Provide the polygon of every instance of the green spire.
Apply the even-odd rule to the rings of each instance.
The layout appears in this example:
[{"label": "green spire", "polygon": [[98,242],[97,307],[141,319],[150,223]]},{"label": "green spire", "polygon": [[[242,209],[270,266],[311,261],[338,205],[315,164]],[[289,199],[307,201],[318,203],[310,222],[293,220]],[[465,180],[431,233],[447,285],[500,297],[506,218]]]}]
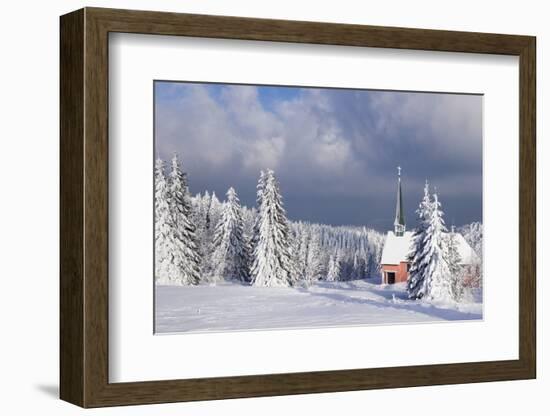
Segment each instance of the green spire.
[{"label": "green spire", "polygon": [[398,166],[398,180],[397,197],[395,217],[394,224],[394,231],[396,236],[403,236],[405,229],[405,219],[403,207],[402,191],[401,186],[401,168],[402,167]]}]

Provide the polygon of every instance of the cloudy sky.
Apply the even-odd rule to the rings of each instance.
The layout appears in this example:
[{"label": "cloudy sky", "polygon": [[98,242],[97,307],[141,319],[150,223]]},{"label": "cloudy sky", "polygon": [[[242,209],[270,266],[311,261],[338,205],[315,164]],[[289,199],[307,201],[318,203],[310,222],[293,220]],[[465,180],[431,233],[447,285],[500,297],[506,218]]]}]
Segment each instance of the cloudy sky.
[{"label": "cloudy sky", "polygon": [[408,229],[415,226],[415,210],[422,196],[423,185],[426,179],[436,188],[442,203],[447,224],[460,225],[482,219],[482,97],[473,95],[438,94],[340,89],[164,82],[156,81],[155,86],[155,142],[157,154],[167,160],[174,151],[179,154],[188,173],[191,193],[214,191],[222,198],[230,185],[235,188],[243,204],[250,206],[255,204],[255,187],[260,169],[273,168],[280,183],[288,216],[291,220],[302,220],[337,225],[364,225],[383,231],[392,228],[395,206],[397,165],[402,167],[404,201]]}]

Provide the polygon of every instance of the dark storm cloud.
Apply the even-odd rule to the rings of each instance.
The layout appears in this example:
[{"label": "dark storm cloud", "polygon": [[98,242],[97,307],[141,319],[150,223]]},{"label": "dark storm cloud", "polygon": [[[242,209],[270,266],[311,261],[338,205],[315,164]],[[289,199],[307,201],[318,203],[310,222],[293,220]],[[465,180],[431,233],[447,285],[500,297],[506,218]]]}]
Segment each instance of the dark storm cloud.
[{"label": "dark storm cloud", "polygon": [[433,94],[354,90],[264,87],[175,83],[156,83],[156,144],[158,153],[166,159],[174,150],[181,155],[188,173],[192,193],[214,190],[221,197],[229,186],[234,186],[244,204],[251,206],[255,200],[255,185],[260,170],[268,168],[275,170],[283,192],[289,218],[333,224],[364,225],[382,230],[391,227],[394,212],[397,165],[402,165],[404,194],[408,224],[414,225],[414,211],[420,199],[425,179],[436,186],[445,210],[448,223],[460,224],[481,219],[482,179],[482,97],[469,95]]}]

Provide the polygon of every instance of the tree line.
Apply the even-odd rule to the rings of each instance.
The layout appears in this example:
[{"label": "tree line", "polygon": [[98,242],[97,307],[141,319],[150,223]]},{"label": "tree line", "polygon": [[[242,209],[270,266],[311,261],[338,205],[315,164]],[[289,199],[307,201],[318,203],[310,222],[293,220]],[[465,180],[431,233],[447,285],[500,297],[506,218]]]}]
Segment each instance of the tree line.
[{"label": "tree line", "polygon": [[[257,183],[255,208],[241,205],[236,190],[230,186],[223,202],[213,193],[206,192],[192,196],[189,190],[187,174],[182,170],[178,156],[174,155],[167,167],[163,160],[157,159],[155,166],[155,280],[161,284],[196,285],[200,283],[214,284],[231,280],[257,286],[282,287],[311,284],[317,281],[345,281],[379,276],[381,254],[385,239],[383,234],[365,227],[335,226],[299,221],[294,222],[287,219],[281,191],[273,170],[261,171]],[[464,298],[466,287],[481,287],[481,264],[483,229],[481,223],[472,223],[458,229],[476,253],[479,263],[462,268],[455,231],[447,232],[437,193],[431,194],[426,182],[423,198],[417,210],[418,223],[413,232],[409,259],[411,268],[407,288],[410,299],[434,299],[459,301]]]},{"label": "tree line", "polygon": [[157,159],[155,166],[155,280],[161,284],[195,285],[201,283],[215,284],[222,281],[233,280],[257,286],[280,287],[310,284],[318,280],[341,281],[379,276],[381,252],[384,240],[383,234],[365,227],[335,226],[298,221],[294,222],[287,220],[281,191],[273,170],[260,171],[257,187],[256,207],[251,208],[241,205],[236,190],[229,187],[224,201],[220,201],[215,194],[206,192],[192,196],[189,191],[187,174],[182,170],[178,156],[174,155],[168,167],[163,160]]}]

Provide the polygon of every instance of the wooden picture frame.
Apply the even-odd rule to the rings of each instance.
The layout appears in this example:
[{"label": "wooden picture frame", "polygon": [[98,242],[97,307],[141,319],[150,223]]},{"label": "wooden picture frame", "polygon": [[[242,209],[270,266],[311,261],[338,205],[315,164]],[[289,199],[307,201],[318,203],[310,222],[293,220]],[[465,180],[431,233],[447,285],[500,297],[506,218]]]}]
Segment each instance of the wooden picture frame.
[{"label": "wooden picture frame", "polygon": [[[93,407],[328,392],[536,378],[536,150],[535,145],[536,111],[536,41],[534,37],[524,36],[306,22],[92,8],[86,8],[62,16],[60,20],[61,111],[60,130],[61,150],[60,251],[60,395],[62,399],[83,407]],[[348,370],[124,383],[109,383],[108,374],[108,171],[108,36],[110,32],[305,43],[489,54],[515,55],[519,57],[520,77],[519,101],[520,139],[518,146],[520,160],[519,197],[519,359],[515,360]]]}]

